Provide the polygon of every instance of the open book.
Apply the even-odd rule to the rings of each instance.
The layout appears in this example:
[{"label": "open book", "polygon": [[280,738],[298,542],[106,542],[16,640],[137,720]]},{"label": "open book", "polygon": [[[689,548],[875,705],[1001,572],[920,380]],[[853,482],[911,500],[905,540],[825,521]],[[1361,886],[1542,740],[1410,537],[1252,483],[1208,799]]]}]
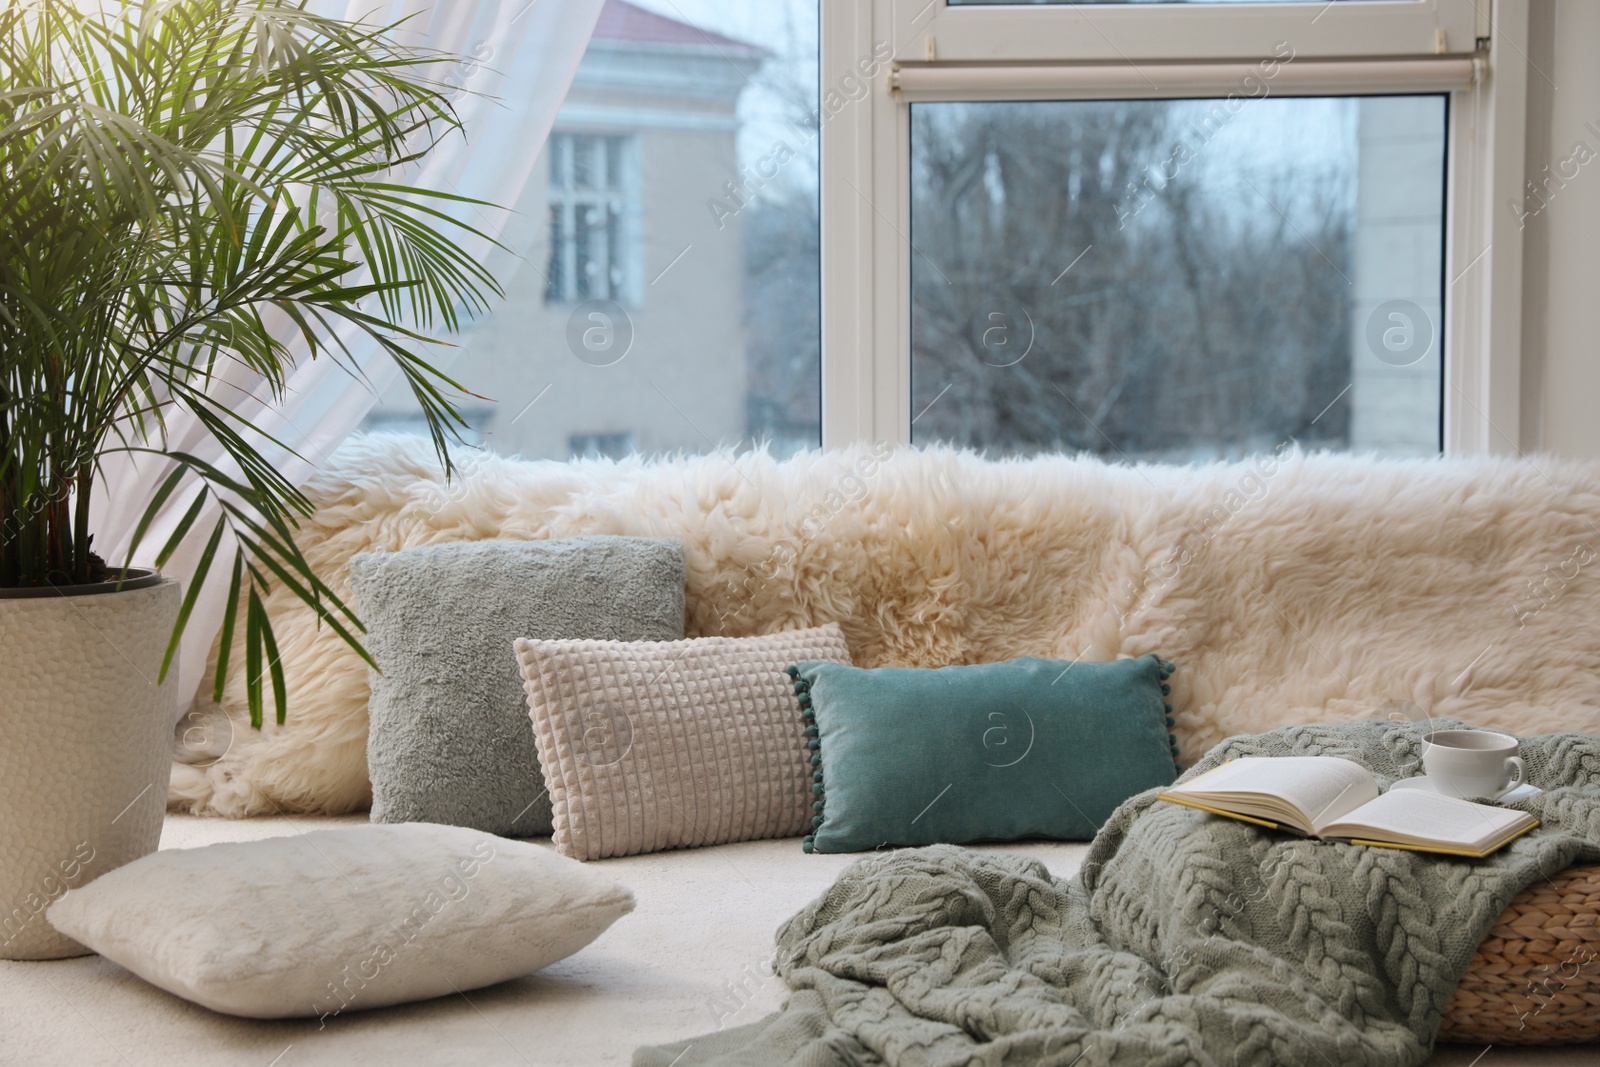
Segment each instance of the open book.
[{"label": "open book", "polygon": [[1482,858],[1538,824],[1536,819],[1523,812],[1453,798],[1421,790],[1397,790],[1382,794],[1373,776],[1359,764],[1341,757],[1241,757],[1158,794],[1161,799],[1256,824],[1323,839]]}]

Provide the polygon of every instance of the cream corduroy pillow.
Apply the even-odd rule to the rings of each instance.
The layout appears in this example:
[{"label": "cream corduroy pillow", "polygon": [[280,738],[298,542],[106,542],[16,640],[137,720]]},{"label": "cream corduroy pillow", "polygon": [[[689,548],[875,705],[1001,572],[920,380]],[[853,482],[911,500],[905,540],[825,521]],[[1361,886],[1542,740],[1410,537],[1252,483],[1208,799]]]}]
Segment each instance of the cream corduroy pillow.
[{"label": "cream corduroy pillow", "polygon": [[667,642],[520,639],[516,642],[539,759],[550,794],[556,848],[565,855],[586,860],[746,840],[804,835],[813,817],[811,752],[786,668],[801,661],[828,660],[850,664],[848,647],[837,623],[816,628],[748,638],[709,637]]}]

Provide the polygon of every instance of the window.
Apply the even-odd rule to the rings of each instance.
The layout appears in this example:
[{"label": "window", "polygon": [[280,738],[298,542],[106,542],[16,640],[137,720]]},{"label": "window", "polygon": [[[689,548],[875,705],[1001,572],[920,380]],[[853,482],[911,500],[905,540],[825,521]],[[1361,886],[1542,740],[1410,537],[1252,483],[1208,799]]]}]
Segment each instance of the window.
[{"label": "window", "polygon": [[[607,0],[542,153],[508,219],[501,240],[518,255],[512,269],[499,275],[507,295],[492,313],[468,325],[444,369],[466,389],[483,445],[499,454],[543,458],[740,450],[762,441],[781,455],[820,444],[820,262],[818,188],[818,0]],[[370,429],[407,430],[417,425],[415,403],[402,385],[388,391],[365,425]]]},{"label": "window", "polygon": [[913,442],[937,440],[1009,454],[1042,450],[1086,451],[1114,460],[1208,461],[1272,450],[1292,439],[1309,448],[1355,449],[1387,455],[1432,455],[1440,451],[1445,102],[1443,96],[1257,98],[1234,110],[1223,100],[1127,100],[911,104],[911,430]]},{"label": "window", "polygon": [[[1009,454],[1084,448],[1110,459],[1206,460],[1282,442],[1402,455],[1508,450],[1518,442],[1521,277],[1516,215],[1505,204],[1522,196],[1522,92],[1529,70],[1514,43],[1487,51],[1517,10],[1487,15],[1471,0],[1102,3],[963,0],[609,0],[506,239],[521,257],[502,308],[469,328],[448,371],[473,394],[474,428],[495,451],[532,457],[742,449],[762,440],[776,453],[862,441],[952,442]],[[403,393],[390,392],[368,425],[404,426],[415,413]],[[986,345],[1031,340],[1014,365]]]},{"label": "window", "polygon": [[1520,190],[1522,58],[1512,46],[1488,63],[1489,22],[1469,0],[1374,0],[1362,3],[991,3],[957,0],[826,0],[823,87],[841,84],[859,56],[885,56],[888,74],[859,105],[842,105],[824,128],[825,443],[867,439],[951,442],[1011,455],[1061,447],[1121,459],[1202,460],[1234,456],[1293,438],[1302,444],[1402,456],[1514,449],[1517,436],[1518,239],[1502,201]]},{"label": "window", "polygon": [[557,131],[551,135],[545,151],[549,162],[549,258],[546,273],[546,304],[602,298],[621,303],[632,302],[630,280],[636,272],[637,254],[628,231],[638,213],[634,139],[625,136],[576,134]]}]

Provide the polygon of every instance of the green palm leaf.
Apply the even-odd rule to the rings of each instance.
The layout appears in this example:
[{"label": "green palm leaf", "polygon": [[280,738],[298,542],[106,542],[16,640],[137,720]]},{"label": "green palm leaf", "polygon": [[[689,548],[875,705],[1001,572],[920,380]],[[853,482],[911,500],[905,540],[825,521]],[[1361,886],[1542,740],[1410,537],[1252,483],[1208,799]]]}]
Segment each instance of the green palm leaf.
[{"label": "green palm leaf", "polygon": [[[89,505],[104,456],[140,452],[171,465],[133,535],[136,552],[164,505],[186,508],[156,553],[163,566],[192,538],[203,546],[172,637],[173,650],[206,582],[228,582],[228,612],[215,687],[220,695],[237,617],[244,619],[246,688],[253,721],[261,724],[269,683],[280,722],[287,708],[284,678],[264,599],[280,583],[361,654],[358,618],[315,574],[293,539],[311,504],[266,458],[289,449],[245,423],[211,389],[228,362],[247,366],[280,399],[296,358],[327,358],[357,375],[361,366],[339,334],[350,330],[394,359],[421,406],[442,460],[461,422],[451,398],[463,391],[424,358],[435,328],[451,332],[502,294],[494,278],[459,242],[490,237],[455,214],[484,204],[450,192],[409,187],[394,176],[460,126],[441,76],[456,57],[395,44],[395,27],[317,17],[295,0],[137,0],[94,11],[64,0],[0,0],[0,547],[0,587],[83,584],[103,577],[90,546]],[[194,419],[222,450],[218,464],[168,449],[164,431],[175,411]],[[273,321],[289,322],[291,337],[273,332]]]}]

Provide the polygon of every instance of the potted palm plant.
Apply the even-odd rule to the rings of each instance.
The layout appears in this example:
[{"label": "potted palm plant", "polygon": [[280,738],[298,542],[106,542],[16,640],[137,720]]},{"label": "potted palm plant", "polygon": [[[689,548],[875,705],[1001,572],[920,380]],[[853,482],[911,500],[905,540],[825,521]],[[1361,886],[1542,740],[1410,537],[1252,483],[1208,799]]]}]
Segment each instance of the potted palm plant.
[{"label": "potted palm plant", "polygon": [[[175,709],[173,653],[205,582],[228,588],[226,651],[237,620],[245,630],[246,663],[218,663],[216,685],[242,666],[257,726],[270,691],[281,722],[286,693],[261,596],[281,581],[358,650],[360,623],[296,550],[294,533],[310,505],[266,457],[284,447],[235,416],[223,371],[244,368],[278,397],[299,359],[334,359],[359,374],[361,347],[393,357],[421,404],[442,459],[460,420],[450,398],[456,388],[419,354],[436,333],[481,310],[499,291],[492,276],[458,243],[478,232],[454,220],[464,198],[408,186],[399,175],[460,125],[441,75],[455,57],[398,44],[396,28],[318,17],[293,0],[0,0],[0,619],[0,957],[45,959],[84,951],[51,929],[41,913],[65,889],[156,848],[163,814]],[[163,466],[125,559],[102,560],[95,551],[92,507],[109,459],[120,452]],[[198,560],[184,583],[127,566],[142,544],[158,570],[184,548]]]}]

